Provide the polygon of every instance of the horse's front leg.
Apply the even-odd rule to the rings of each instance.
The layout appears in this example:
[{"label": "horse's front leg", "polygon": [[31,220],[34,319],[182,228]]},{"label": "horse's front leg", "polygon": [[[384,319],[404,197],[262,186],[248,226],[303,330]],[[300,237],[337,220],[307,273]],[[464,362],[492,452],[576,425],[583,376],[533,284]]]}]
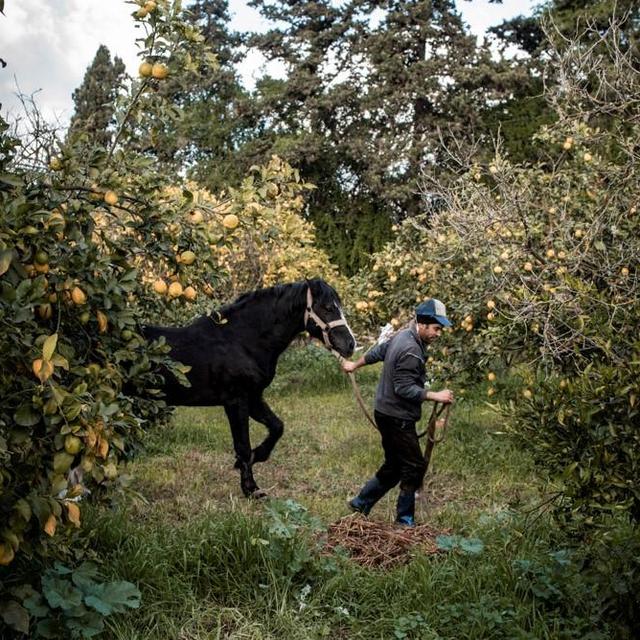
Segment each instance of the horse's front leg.
[{"label": "horse's front leg", "polygon": [[270,408],[261,396],[249,397],[249,414],[252,419],[265,425],[268,430],[268,434],[264,441],[253,450],[253,462],[259,462],[266,461],[269,457],[275,445],[282,435],[284,430],[284,425],[282,421]]},{"label": "horse's front leg", "polygon": [[236,468],[240,469],[242,491],[246,497],[262,497],[263,494],[254,480],[252,469],[253,459],[250,442],[249,433],[249,405],[247,399],[240,399],[231,404],[225,405],[225,411],[230,424],[236,458]]}]

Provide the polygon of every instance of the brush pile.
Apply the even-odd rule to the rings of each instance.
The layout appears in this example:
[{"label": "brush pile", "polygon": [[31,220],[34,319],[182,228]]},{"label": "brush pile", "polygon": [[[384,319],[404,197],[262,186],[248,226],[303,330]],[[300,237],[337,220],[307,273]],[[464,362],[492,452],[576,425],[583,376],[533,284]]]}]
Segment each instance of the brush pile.
[{"label": "brush pile", "polygon": [[438,530],[426,524],[409,527],[370,520],[358,514],[353,514],[344,517],[329,526],[325,548],[325,553],[331,553],[338,548],[344,550],[352,560],[363,566],[385,569],[408,562],[414,549],[420,553],[431,554],[441,553],[435,540],[437,536],[450,533],[450,529]]}]

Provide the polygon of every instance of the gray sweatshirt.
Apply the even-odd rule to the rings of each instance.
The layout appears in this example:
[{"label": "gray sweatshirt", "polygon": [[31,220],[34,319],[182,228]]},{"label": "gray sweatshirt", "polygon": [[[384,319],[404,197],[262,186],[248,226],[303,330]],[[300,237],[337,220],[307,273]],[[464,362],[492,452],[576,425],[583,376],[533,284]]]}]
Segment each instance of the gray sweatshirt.
[{"label": "gray sweatshirt", "polygon": [[425,348],[418,336],[416,328],[413,326],[399,332],[388,341],[376,345],[364,355],[365,364],[372,364],[379,361],[384,361],[383,371],[376,392],[375,409],[383,414],[405,420],[418,421],[420,418],[426,378],[425,362],[426,358]]}]

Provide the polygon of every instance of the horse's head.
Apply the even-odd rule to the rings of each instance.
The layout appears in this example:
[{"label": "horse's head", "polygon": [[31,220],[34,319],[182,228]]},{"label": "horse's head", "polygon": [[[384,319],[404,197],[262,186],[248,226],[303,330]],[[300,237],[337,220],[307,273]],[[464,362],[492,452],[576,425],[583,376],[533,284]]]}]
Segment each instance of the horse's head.
[{"label": "horse's head", "polygon": [[355,347],[355,338],[344,317],[339,296],[335,290],[323,280],[319,279],[307,280],[305,320],[305,328],[310,335],[322,341],[327,347],[336,351],[343,357],[351,357]]}]

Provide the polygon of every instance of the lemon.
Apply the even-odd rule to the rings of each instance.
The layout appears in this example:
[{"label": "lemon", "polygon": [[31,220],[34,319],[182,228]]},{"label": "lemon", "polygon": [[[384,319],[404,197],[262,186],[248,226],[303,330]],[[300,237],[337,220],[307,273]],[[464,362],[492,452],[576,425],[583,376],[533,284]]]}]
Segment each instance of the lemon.
[{"label": "lemon", "polygon": [[239,222],[238,217],[234,214],[227,214],[224,218],[222,223],[224,227],[230,230],[234,229],[238,226]]},{"label": "lemon", "polygon": [[104,200],[106,204],[113,206],[117,204],[119,199],[117,193],[111,190],[108,190],[104,195]]},{"label": "lemon", "polygon": [[169,69],[165,64],[161,63],[154,63],[152,67],[152,76],[157,79],[161,80],[166,78],[169,74]]},{"label": "lemon", "polygon": [[67,453],[74,456],[79,453],[82,448],[82,443],[81,439],[76,436],[70,434],[65,437],[64,447],[66,452]]},{"label": "lemon", "polygon": [[72,301],[78,306],[86,304],[87,299],[86,295],[84,292],[79,286],[75,286],[72,291],[71,294]]},{"label": "lemon", "polygon": [[168,294],[170,298],[176,298],[182,295],[183,291],[182,285],[178,282],[172,282],[168,289]]},{"label": "lemon", "polygon": [[139,69],[139,75],[142,77],[149,77],[152,75],[152,71],[153,65],[149,62],[144,62],[140,64]]},{"label": "lemon", "polygon": [[194,263],[196,259],[196,255],[193,251],[187,250],[182,253],[179,258],[180,262],[188,266]]},{"label": "lemon", "polygon": [[157,279],[153,284],[153,288],[154,290],[157,294],[162,295],[166,294],[168,288],[166,282],[162,279]]}]

